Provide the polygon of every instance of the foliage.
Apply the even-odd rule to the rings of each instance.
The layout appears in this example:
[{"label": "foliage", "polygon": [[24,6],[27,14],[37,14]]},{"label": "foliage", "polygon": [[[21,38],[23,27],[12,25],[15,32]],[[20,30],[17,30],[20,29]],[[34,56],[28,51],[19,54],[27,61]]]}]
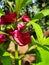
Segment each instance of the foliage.
[{"label": "foliage", "polygon": [[[35,16],[33,16],[32,20],[30,20],[30,18],[27,15],[26,16],[24,15],[24,17],[22,17],[23,15],[21,17],[20,14],[23,8],[26,8],[26,6],[32,2],[32,0],[15,0],[14,4],[15,3],[15,6],[13,7],[12,3],[9,0],[6,0],[7,5],[8,4],[8,7],[11,9],[11,12],[16,12],[17,13],[17,17],[16,18],[17,20],[14,23],[12,23],[8,21],[6,23],[11,23],[11,24],[6,25],[5,30],[1,30],[1,26],[0,26],[0,34],[6,35],[7,38],[9,39],[7,40],[8,41],[2,44],[0,44],[0,56],[1,56],[1,63],[2,63],[2,65],[12,65],[12,60],[16,60],[16,64],[18,62],[19,65],[21,65],[21,59],[23,58],[23,56],[25,56],[26,54],[29,54],[29,53],[36,53],[36,63],[35,63],[36,65],[49,65],[49,61],[48,61],[49,60],[49,37],[46,38],[46,37],[44,37],[43,31],[41,27],[37,22],[40,21],[43,18],[47,16],[49,16],[49,7],[47,7],[38,12],[37,14],[35,14]],[[31,25],[32,25],[37,37],[37,40],[34,37],[33,35],[31,35],[31,40],[33,41],[29,44],[30,41],[30,35],[28,34],[28,32],[23,34],[27,34],[28,36],[25,35],[25,36],[23,36],[22,31],[20,30],[21,28],[18,28],[19,29],[19,31],[17,30],[17,31],[14,31],[16,26],[15,25],[17,25],[21,21],[22,22],[23,21],[24,22],[23,20],[20,19],[23,18],[26,19],[26,21],[25,20],[26,24],[24,23],[26,25],[26,27],[29,27]],[[28,52],[26,52],[26,54],[23,54],[19,56],[19,54],[18,54],[18,46],[17,46],[17,42],[19,45],[21,45],[21,46],[24,44],[25,46],[26,44],[28,44],[29,49],[30,47],[32,47],[34,44],[37,48]],[[9,46],[9,43],[12,41],[13,41],[16,48],[15,48],[15,55],[14,56],[10,52],[7,51],[7,47]],[[13,32],[14,31],[14,33],[17,33],[18,35],[15,34],[14,36],[12,37],[13,34],[10,33],[11,35],[10,35],[7,33],[7,30],[9,30],[10,29],[11,30],[12,29],[12,31],[11,32]],[[7,15],[5,14],[0,7],[0,17],[2,17],[3,15]],[[23,32],[25,32],[26,29],[24,29],[24,26],[22,24],[20,24],[21,26],[20,27],[22,26],[22,29],[24,29]],[[24,43],[22,44],[21,41],[25,42],[26,41],[25,45]],[[24,40],[22,40],[22,37],[24,37],[25,41]],[[11,16],[11,17],[13,17],[12,19],[13,22],[13,19],[15,17]],[[28,40],[29,38],[29,42],[27,43]],[[10,17],[9,17],[9,20],[10,20]],[[19,40],[19,43],[18,43],[18,40]],[[26,18],[28,18],[27,20]],[[31,21],[29,22],[29,20]],[[22,32],[20,33],[20,31]],[[18,37],[18,39],[16,37]],[[16,20],[14,19],[14,20]],[[15,37],[15,36],[17,36]],[[25,39],[25,38],[27,38]],[[27,41],[26,40],[27,39]],[[6,44],[4,45],[4,44]],[[8,15],[9,16],[9,15]],[[5,21],[6,21],[6,20]],[[20,40],[19,39],[20,39]],[[19,44],[20,43],[20,44]],[[32,51],[32,52],[31,52]]]}]

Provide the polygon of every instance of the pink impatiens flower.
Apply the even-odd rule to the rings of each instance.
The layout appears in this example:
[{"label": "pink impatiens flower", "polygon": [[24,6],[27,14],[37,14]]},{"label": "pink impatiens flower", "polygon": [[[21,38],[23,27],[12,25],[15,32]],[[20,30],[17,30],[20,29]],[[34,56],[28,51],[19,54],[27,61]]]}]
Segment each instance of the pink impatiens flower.
[{"label": "pink impatiens flower", "polygon": [[30,17],[29,16],[25,14],[26,15],[23,15],[21,19],[22,19],[23,22],[30,22]]},{"label": "pink impatiens flower", "polygon": [[3,42],[7,41],[7,39],[4,34],[0,34],[0,44],[4,43]]},{"label": "pink impatiens flower", "polygon": [[0,25],[3,24],[8,24],[12,23],[16,21],[17,14],[14,12],[13,13],[7,12],[5,15],[1,16],[0,21]]},{"label": "pink impatiens flower", "polygon": [[24,29],[25,27],[24,23],[22,22],[21,22],[17,24],[17,29],[20,31]]},{"label": "pink impatiens flower", "polygon": [[13,36],[14,32],[12,29],[10,29],[6,32],[10,35]]},{"label": "pink impatiens flower", "polygon": [[4,21],[1,17],[0,19],[0,25],[5,23],[4,22]]},{"label": "pink impatiens flower", "polygon": [[15,30],[14,33],[14,37],[15,41],[19,44],[17,45],[23,46],[28,44],[31,43],[31,40],[29,32],[22,33],[17,30]]},{"label": "pink impatiens flower", "polygon": [[5,18],[7,20],[4,20],[8,23],[10,23],[15,22],[17,14],[14,12],[12,13],[8,12],[10,13],[6,13]]}]

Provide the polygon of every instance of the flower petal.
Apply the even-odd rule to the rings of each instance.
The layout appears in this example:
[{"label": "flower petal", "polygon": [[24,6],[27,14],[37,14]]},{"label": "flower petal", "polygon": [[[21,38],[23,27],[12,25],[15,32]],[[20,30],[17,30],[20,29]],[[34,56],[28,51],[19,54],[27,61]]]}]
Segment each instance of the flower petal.
[{"label": "flower petal", "polygon": [[22,16],[22,21],[25,22],[29,22],[30,20],[29,16],[25,14],[25,15]]}]

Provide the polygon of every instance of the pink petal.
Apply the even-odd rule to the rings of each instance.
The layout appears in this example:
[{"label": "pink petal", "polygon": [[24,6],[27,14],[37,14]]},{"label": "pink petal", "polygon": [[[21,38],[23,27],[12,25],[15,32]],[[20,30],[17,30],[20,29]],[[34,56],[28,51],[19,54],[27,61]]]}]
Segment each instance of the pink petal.
[{"label": "pink petal", "polygon": [[22,16],[22,21],[25,22],[30,22],[30,17],[29,16],[25,14],[25,15]]},{"label": "pink petal", "polygon": [[17,27],[19,31],[23,30],[25,26],[23,22],[21,22],[17,24]]}]

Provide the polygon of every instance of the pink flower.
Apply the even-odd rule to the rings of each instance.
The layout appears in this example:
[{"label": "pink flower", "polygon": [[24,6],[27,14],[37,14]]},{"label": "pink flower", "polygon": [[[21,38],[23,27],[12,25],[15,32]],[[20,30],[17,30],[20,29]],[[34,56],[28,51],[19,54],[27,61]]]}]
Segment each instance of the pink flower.
[{"label": "pink flower", "polygon": [[3,24],[4,24],[3,18],[2,20],[0,17],[0,25]]},{"label": "pink flower", "polygon": [[27,44],[31,43],[31,40],[29,32],[22,33],[17,30],[15,30],[14,33],[14,38],[17,43],[21,46],[27,45]]},{"label": "pink flower", "polygon": [[24,23],[22,22],[21,22],[17,24],[17,29],[20,31],[24,29],[25,27]]},{"label": "pink flower", "polygon": [[11,13],[9,12],[5,14],[6,15],[1,16],[0,21],[0,25],[3,24],[8,24],[12,23],[16,21],[17,14],[15,12]]},{"label": "pink flower", "polygon": [[10,35],[13,36],[14,33],[12,29],[10,29],[6,32]]},{"label": "pink flower", "polygon": [[25,14],[25,15],[22,16],[22,21],[25,22],[29,22],[30,20],[29,16]]},{"label": "pink flower", "polygon": [[1,44],[7,40],[7,39],[4,34],[0,34],[0,44]]},{"label": "pink flower", "polygon": [[7,12],[5,16],[6,22],[10,23],[15,22],[17,14],[15,12],[11,13],[9,12],[8,14]]}]

